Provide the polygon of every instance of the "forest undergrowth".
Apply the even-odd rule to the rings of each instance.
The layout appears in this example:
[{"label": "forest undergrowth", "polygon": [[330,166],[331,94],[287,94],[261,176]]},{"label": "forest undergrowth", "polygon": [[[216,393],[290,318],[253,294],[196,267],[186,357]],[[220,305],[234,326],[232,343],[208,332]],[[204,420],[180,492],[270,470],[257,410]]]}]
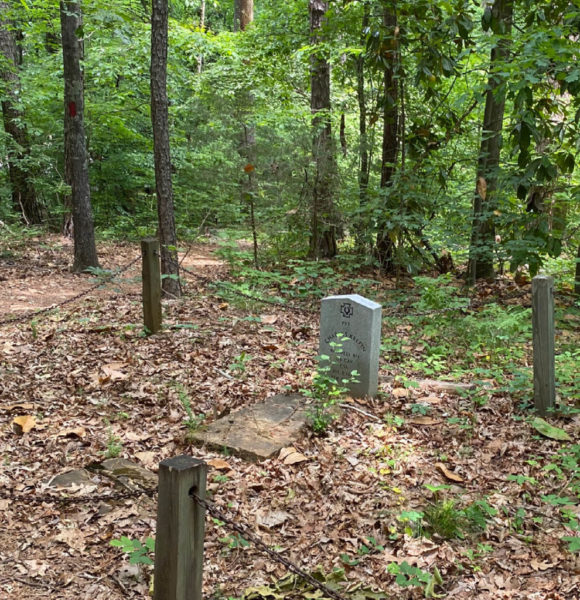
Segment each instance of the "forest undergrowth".
[{"label": "forest undergrowth", "polygon": [[[146,496],[109,503],[91,503],[91,496],[115,487],[113,481],[91,471],[91,480],[67,493],[87,499],[67,505],[46,501],[37,504],[11,500],[9,495],[42,494],[52,476],[120,456],[153,471],[167,457],[186,453],[209,461],[208,496],[222,511],[246,525],[281,554],[353,598],[523,598],[550,600],[580,598],[579,521],[580,455],[579,302],[562,292],[556,296],[558,410],[545,418],[556,430],[539,427],[532,410],[530,286],[502,278],[467,293],[453,276],[385,279],[371,269],[361,271],[353,260],[313,263],[294,261],[274,271],[252,269],[236,249],[197,244],[181,252],[182,265],[204,279],[184,274],[184,298],[164,301],[164,330],[148,337],[142,327],[139,262],[119,277],[113,273],[139,256],[136,244],[101,243],[101,271],[81,276],[69,273],[70,247],[59,237],[39,236],[26,241],[4,240],[0,249],[1,306],[3,317],[18,316],[69,298],[101,280],[102,288],[62,308],[0,327],[0,447],[2,455],[0,514],[0,596],[14,598],[144,598],[150,594],[152,567],[146,564],[155,534],[156,502]],[[316,368],[319,299],[329,293],[360,293],[384,305],[379,391],[376,399],[341,398],[341,414],[318,435],[305,430],[291,461],[284,455],[257,463],[191,446],[188,434],[223,415],[281,392],[310,389]],[[217,520],[207,520],[203,595],[208,598],[321,598]],[[440,388],[423,380],[458,382],[473,386]],[[279,306],[249,299],[271,297]],[[554,431],[566,433],[570,440],[555,440]]]}]

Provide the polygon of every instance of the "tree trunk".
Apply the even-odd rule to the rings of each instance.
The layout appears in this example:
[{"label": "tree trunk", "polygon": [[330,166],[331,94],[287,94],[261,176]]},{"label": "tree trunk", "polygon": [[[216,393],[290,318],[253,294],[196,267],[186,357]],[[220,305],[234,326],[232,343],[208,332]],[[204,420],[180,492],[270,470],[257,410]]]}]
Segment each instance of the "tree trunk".
[{"label": "tree trunk", "polygon": [[576,259],[575,278],[574,291],[576,296],[580,298],[580,243],[579,245]]},{"label": "tree trunk", "polygon": [[[395,7],[392,3],[384,9],[383,18],[383,24],[389,37],[385,39],[386,46],[383,53],[387,57],[387,62],[384,72],[384,83],[383,130],[380,186],[382,191],[392,185],[392,178],[395,173],[399,142],[398,137],[398,83],[396,77],[399,57],[397,15],[395,11]],[[377,255],[382,271],[386,273],[394,273],[394,253],[395,247],[394,234],[388,214],[390,210],[385,199],[383,210],[384,214],[379,222],[376,245]]]},{"label": "tree trunk", "polygon": [[502,73],[502,63],[508,60],[513,13],[513,0],[495,0],[492,9],[492,29],[503,36],[491,51],[489,73],[479,155],[477,167],[476,186],[473,204],[473,218],[471,238],[468,277],[472,284],[479,278],[489,279],[494,277],[494,259],[493,248],[495,244],[495,212],[497,200],[495,196],[497,188],[503,121],[505,106],[505,77]]},{"label": "tree trunk", "polygon": [[5,132],[11,140],[7,147],[9,176],[11,187],[12,203],[15,211],[21,214],[25,224],[41,224],[44,220],[44,211],[37,199],[35,189],[30,172],[26,165],[26,160],[30,155],[30,142],[22,111],[18,108],[20,88],[20,82],[17,70],[21,60],[21,55],[9,17],[10,6],[9,2],[0,2],[0,54],[3,58],[0,70],[0,78],[3,82],[2,107],[3,121]]},{"label": "tree trunk", "polygon": [[[334,257],[337,251],[336,228],[333,199],[333,189],[336,172],[336,161],[332,136],[330,112],[331,108],[330,95],[330,66],[326,58],[321,55],[323,51],[313,53],[311,60],[311,104],[313,135],[313,156],[315,167],[315,176],[312,189],[311,230],[309,256],[316,259]],[[328,2],[320,0],[309,0],[311,43],[318,46],[323,38],[322,28],[325,20],[325,14],[328,9]]]},{"label": "tree trunk", "polygon": [[90,193],[88,166],[88,156],[84,124],[84,104],[83,73],[81,69],[82,51],[82,40],[77,36],[82,29],[82,16],[80,3],[76,0],[60,0],[60,13],[63,53],[64,80],[65,84],[64,95],[64,126],[65,158],[67,182],[71,187],[73,228],[74,228],[74,254],[73,271],[81,272],[90,267],[98,267]]},{"label": "tree trunk", "polygon": [[[356,59],[357,97],[359,112],[359,174],[358,178],[359,190],[359,214],[356,220],[356,245],[358,250],[362,252],[367,245],[372,251],[372,242],[368,245],[369,239],[370,220],[367,213],[369,172],[369,147],[367,135],[367,112],[364,71],[365,65],[365,56],[362,52]],[[370,11],[370,4],[366,2],[363,8],[361,43],[365,45],[366,33],[369,25]]]},{"label": "tree trunk", "polygon": [[[200,29],[202,32],[205,31],[205,24],[206,4],[206,0],[201,0],[200,15]],[[203,56],[201,53],[198,57],[198,74],[201,75],[203,67]]]},{"label": "tree trunk", "polygon": [[234,0],[234,32],[240,31],[244,31],[248,25],[253,21],[253,0]]},{"label": "tree trunk", "polygon": [[179,297],[181,292],[174,211],[172,186],[169,130],[168,103],[166,82],[167,78],[168,28],[168,0],[152,0],[151,40],[151,70],[150,74],[151,92],[151,108],[154,148],[154,155],[159,231],[162,274],[166,276],[162,279],[162,288],[165,294],[174,297]]},{"label": "tree trunk", "polygon": [[[248,117],[255,98],[251,91],[243,90],[239,96],[241,108],[240,113],[240,119],[242,123],[242,133],[239,153],[245,164],[244,169],[247,176],[242,176],[240,184],[242,204],[248,204],[253,241],[254,266],[258,269],[258,240],[255,215],[256,182],[255,177],[256,150],[255,127]],[[243,32],[253,20],[253,0],[234,0],[234,31]]]}]

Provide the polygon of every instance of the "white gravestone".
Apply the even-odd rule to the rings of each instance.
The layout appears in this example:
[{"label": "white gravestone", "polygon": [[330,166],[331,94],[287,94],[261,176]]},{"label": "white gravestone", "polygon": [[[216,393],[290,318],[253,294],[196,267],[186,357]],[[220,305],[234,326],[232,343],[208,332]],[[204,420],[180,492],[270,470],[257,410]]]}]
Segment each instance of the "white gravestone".
[{"label": "white gravestone", "polygon": [[[338,379],[352,379],[351,371],[356,370],[358,383],[351,382],[346,385],[354,397],[373,396],[377,394],[381,327],[381,305],[356,294],[351,295],[331,296],[323,298],[321,308],[319,354],[329,356],[332,364],[330,375]],[[342,352],[336,352],[331,343],[340,344]]]}]

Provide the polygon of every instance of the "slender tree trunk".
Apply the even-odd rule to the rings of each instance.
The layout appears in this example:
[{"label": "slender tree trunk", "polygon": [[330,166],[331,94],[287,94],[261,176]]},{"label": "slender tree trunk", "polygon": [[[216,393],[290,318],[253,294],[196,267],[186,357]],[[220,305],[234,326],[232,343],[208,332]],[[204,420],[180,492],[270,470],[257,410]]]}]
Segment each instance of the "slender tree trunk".
[{"label": "slender tree trunk", "polygon": [[78,35],[82,28],[82,16],[80,3],[76,0],[60,0],[60,13],[63,53],[64,80],[65,84],[64,95],[64,124],[65,158],[67,182],[71,187],[73,224],[74,232],[74,254],[73,271],[81,272],[90,267],[98,267],[90,193],[87,150],[84,123],[84,102],[83,75],[81,64],[83,47]]},{"label": "slender tree trunk", "polygon": [[168,0],[152,0],[151,40],[151,109],[154,145],[154,156],[160,245],[161,267],[163,275],[162,287],[165,294],[178,298],[181,293],[179,278],[179,269],[172,186],[169,129],[167,85],[168,19]]},{"label": "slender tree trunk", "polygon": [[[205,24],[206,4],[206,0],[201,0],[200,17],[200,30],[203,32],[205,29]],[[198,57],[198,74],[202,74],[203,64],[203,56],[201,53]]]},{"label": "slender tree trunk", "polygon": [[[382,191],[392,185],[392,178],[395,172],[399,146],[398,131],[398,93],[397,70],[399,58],[397,15],[393,1],[384,9],[383,22],[387,35],[386,42],[387,46],[382,53],[387,57],[387,62],[384,72],[384,80],[383,131],[380,186]],[[386,201],[383,208],[384,213],[379,222],[376,245],[377,254],[381,268],[385,273],[392,273],[394,269],[394,254],[395,246],[394,233],[390,224],[389,213],[392,209],[388,207]]]},{"label": "slender tree trunk", "polygon": [[[367,112],[364,71],[365,65],[365,56],[362,52],[356,59],[357,97],[359,112],[359,174],[358,178],[359,188],[359,215],[356,221],[356,243],[359,251],[363,251],[369,237],[370,220],[367,214],[369,176],[369,147],[367,135]],[[361,43],[363,46],[366,41],[366,33],[369,25],[370,13],[370,4],[366,1],[363,8]]]},{"label": "slender tree trunk", "polygon": [[13,207],[16,212],[20,213],[25,224],[41,224],[44,220],[44,211],[37,199],[35,189],[30,172],[25,161],[30,157],[30,142],[22,111],[18,107],[19,102],[20,82],[17,70],[21,62],[21,55],[9,16],[10,6],[9,2],[0,2],[0,54],[3,58],[0,70],[0,79],[3,83],[2,104],[2,110],[4,129],[12,143],[8,144],[8,165]]},{"label": "slender tree trunk", "polygon": [[504,112],[505,108],[505,77],[500,66],[508,60],[513,13],[513,0],[495,0],[492,9],[492,28],[503,36],[491,51],[490,64],[480,148],[477,167],[476,186],[473,204],[473,215],[468,276],[472,284],[479,278],[489,279],[494,277],[495,216],[496,198]]},{"label": "slender tree trunk", "polygon": [[579,243],[576,260],[575,277],[575,282],[574,289],[575,295],[579,297],[580,299],[580,245]]},{"label": "slender tree trunk", "polygon": [[[244,170],[247,176],[242,176],[240,183],[242,203],[249,205],[250,225],[252,230],[254,262],[255,269],[259,267],[258,258],[258,239],[255,215],[256,181],[255,176],[256,150],[255,127],[249,117],[250,112],[254,101],[254,97],[251,91],[244,90],[240,95],[240,119],[242,123],[242,133],[239,154],[245,163]],[[249,24],[253,21],[253,0],[234,0],[234,32],[244,32]]]},{"label": "slender tree trunk", "polygon": [[[330,65],[320,51],[313,54],[311,60],[311,104],[313,135],[313,157],[315,165],[315,177],[312,188],[311,229],[309,256],[313,258],[329,258],[335,256],[337,251],[335,214],[333,199],[333,189],[336,172],[336,160],[332,135],[330,112],[331,108],[330,93]],[[316,46],[323,40],[322,29],[329,2],[320,0],[309,0],[311,43]]]}]

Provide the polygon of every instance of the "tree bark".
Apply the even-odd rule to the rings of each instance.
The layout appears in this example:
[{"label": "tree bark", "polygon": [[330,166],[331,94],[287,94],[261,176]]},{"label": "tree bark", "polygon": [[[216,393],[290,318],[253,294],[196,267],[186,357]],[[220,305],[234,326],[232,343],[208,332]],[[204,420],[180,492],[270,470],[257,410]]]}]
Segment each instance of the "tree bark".
[{"label": "tree bark", "polygon": [[24,122],[23,114],[19,107],[20,80],[17,70],[21,62],[21,55],[9,15],[11,5],[7,2],[0,2],[0,53],[3,57],[2,66],[0,70],[0,78],[3,82],[2,107],[3,123],[6,134],[11,140],[7,147],[9,176],[13,207],[16,212],[20,213],[25,224],[42,224],[45,216],[43,208],[37,198],[30,170],[25,164],[30,155],[30,143],[27,128]]},{"label": "tree bark", "polygon": [[[337,251],[335,214],[333,199],[334,192],[333,188],[336,174],[336,159],[331,127],[330,66],[326,58],[316,51],[311,58],[311,106],[313,134],[313,147],[312,151],[315,167],[315,175],[312,192],[311,224],[309,256],[314,259],[334,257]],[[320,0],[309,0],[311,43],[318,46],[323,38],[322,30],[329,2]]]},{"label": "tree bark", "polygon": [[[386,46],[383,53],[387,60],[385,66],[383,83],[384,89],[383,128],[380,188],[383,190],[392,185],[392,178],[395,172],[399,146],[398,131],[398,85],[396,74],[399,58],[399,50],[397,16],[394,3],[391,2],[384,10],[383,17],[383,26],[389,35],[385,40]],[[384,200],[383,215],[379,221],[376,244],[377,257],[382,271],[386,273],[394,273],[394,254],[395,246],[394,235],[388,213],[390,209]]]},{"label": "tree bark", "polygon": [[80,1],[75,0],[60,0],[60,13],[63,53],[64,83],[64,116],[65,170],[67,182],[71,187],[72,211],[74,235],[74,254],[73,271],[81,272],[90,267],[98,267],[90,193],[88,165],[88,156],[84,124],[84,103],[83,74],[81,67],[83,47],[78,35],[82,30],[82,17]]},{"label": "tree bark", "polygon": [[579,243],[576,259],[575,278],[574,291],[576,296],[580,298],[580,245]]},{"label": "tree bark", "polygon": [[253,0],[234,0],[234,32],[240,31],[244,31],[249,24],[253,21]]},{"label": "tree bark", "polygon": [[508,60],[513,13],[513,0],[495,0],[492,9],[492,28],[502,36],[495,47],[491,49],[489,73],[479,155],[477,167],[476,186],[473,204],[473,218],[470,249],[468,276],[472,284],[479,278],[489,279],[494,277],[494,261],[493,248],[495,244],[495,218],[494,213],[497,203],[496,196],[505,104],[505,78],[502,74],[501,64]]},{"label": "tree bark", "polygon": [[179,278],[179,269],[172,186],[169,129],[167,86],[168,16],[168,0],[152,0],[151,40],[151,69],[150,73],[151,93],[151,108],[154,148],[154,155],[160,247],[162,275],[166,276],[162,279],[162,288],[165,295],[179,297],[181,293]]},{"label": "tree bark", "polygon": [[[202,32],[205,31],[205,24],[206,4],[206,0],[201,0],[200,15],[200,29]],[[203,68],[203,56],[201,53],[198,57],[198,74],[201,75]]]},{"label": "tree bark", "polygon": [[[242,123],[242,133],[239,153],[245,164],[244,169],[247,176],[242,176],[240,184],[242,204],[248,204],[250,215],[250,225],[252,230],[253,242],[254,266],[258,269],[258,239],[255,215],[256,182],[255,178],[256,148],[255,127],[248,117],[255,98],[251,91],[243,90],[239,97],[241,107],[240,116]],[[234,0],[234,32],[244,32],[249,24],[253,21],[253,0]]]},{"label": "tree bark", "polygon": [[[369,147],[367,133],[367,112],[364,71],[365,65],[365,56],[362,52],[356,59],[357,97],[359,112],[359,174],[358,178],[359,190],[359,215],[356,221],[356,243],[358,251],[363,251],[365,246],[372,248],[372,242],[368,244],[370,220],[367,213],[369,174]],[[366,1],[363,7],[363,14],[361,30],[361,44],[365,44],[367,30],[369,25],[370,13],[370,4]]]}]

